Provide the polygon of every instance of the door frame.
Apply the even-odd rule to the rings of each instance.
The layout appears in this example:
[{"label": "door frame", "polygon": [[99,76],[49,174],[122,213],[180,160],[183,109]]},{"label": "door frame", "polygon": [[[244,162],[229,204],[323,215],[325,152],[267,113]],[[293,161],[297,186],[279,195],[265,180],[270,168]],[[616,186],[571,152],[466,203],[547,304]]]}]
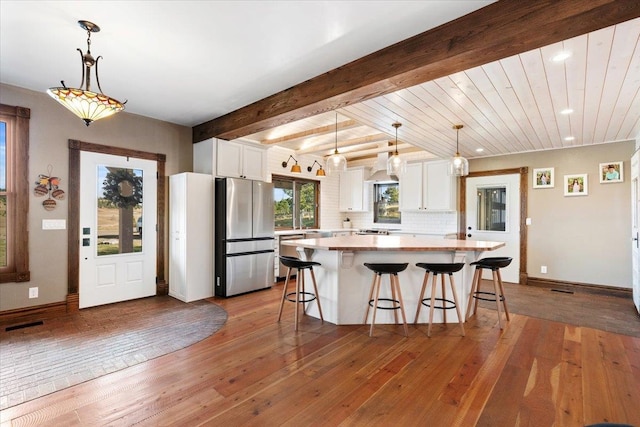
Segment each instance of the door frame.
[{"label": "door frame", "polygon": [[168,293],[168,286],[164,276],[165,264],[164,254],[165,228],[165,174],[166,154],[152,153],[129,149],[102,145],[69,139],[68,142],[69,154],[68,229],[68,292],[66,300],[66,306],[67,312],[79,312],[79,295],[80,227],[79,223],[80,213],[80,152],[84,151],[150,160],[155,160],[157,164],[157,219],[156,248],[156,295],[164,295]]},{"label": "door frame", "polygon": [[527,212],[528,188],[528,167],[515,168],[486,171],[471,172],[466,176],[460,177],[460,190],[458,194],[459,211],[458,222],[459,226],[458,233],[458,238],[466,240],[466,232],[467,227],[466,218],[466,179],[471,178],[503,175],[520,174],[519,198],[520,202],[520,249],[519,284],[526,285],[528,280],[527,267],[527,228],[526,224]]}]

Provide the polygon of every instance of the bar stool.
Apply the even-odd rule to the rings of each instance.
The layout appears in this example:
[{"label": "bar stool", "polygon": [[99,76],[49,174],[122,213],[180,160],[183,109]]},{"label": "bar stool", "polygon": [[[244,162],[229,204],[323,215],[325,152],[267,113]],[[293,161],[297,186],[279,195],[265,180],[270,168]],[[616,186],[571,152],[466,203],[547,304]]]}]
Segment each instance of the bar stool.
[{"label": "bar stool", "polygon": [[[446,314],[447,310],[455,308],[458,318],[458,322],[463,336],[465,336],[463,321],[458,302],[457,293],[455,287],[453,273],[460,271],[464,267],[465,263],[416,263],[417,267],[425,269],[425,274],[417,308],[414,324],[416,325],[422,305],[429,307],[429,321],[427,335],[430,338],[434,309],[439,309],[443,310],[443,321],[446,325]],[[445,275],[449,275],[449,281],[453,297],[453,301],[446,298]],[[433,278],[431,288],[431,298],[423,298],[428,284],[428,278],[433,273]],[[437,276],[441,275],[441,280],[442,298],[436,298]],[[436,301],[440,301],[441,305],[436,305]]]},{"label": "bar stool", "polygon": [[[477,312],[478,300],[489,301],[495,301],[498,314],[498,321],[500,329],[503,329],[501,317],[501,301],[504,308],[507,322],[510,320],[501,277],[500,269],[508,266],[513,259],[509,257],[490,257],[484,258],[470,264],[475,267],[474,276],[465,319],[467,320],[470,316],[472,302],[475,297],[474,310],[474,314]],[[494,292],[487,292],[480,291],[480,287],[482,279],[482,269],[492,270]]]},{"label": "bar stool", "polygon": [[[397,325],[398,319],[397,310],[400,310],[402,314],[405,336],[408,336],[408,330],[402,297],[398,277],[398,273],[404,271],[407,267],[409,263],[364,263],[364,266],[371,270],[375,273],[371,286],[368,303],[363,322],[363,325],[367,323],[369,309],[373,307],[373,312],[369,335],[371,337],[373,333],[377,309],[390,310],[394,310],[394,318]],[[382,274],[388,274],[390,279],[391,298],[379,298],[381,280]],[[379,305],[379,301],[391,302],[391,307]],[[375,289],[375,298],[373,296]]]},{"label": "bar stool", "polygon": [[[316,300],[321,321],[324,321],[320,301],[318,297],[318,291],[313,266],[320,266],[321,264],[317,262],[301,260],[297,258],[288,256],[280,256],[279,258],[283,265],[288,268],[281,301],[278,318],[278,322],[280,321],[285,300],[296,303],[294,315],[294,330],[298,331],[298,320],[299,304],[307,303]],[[305,291],[304,282],[304,270],[309,270],[311,275],[314,293]],[[294,292],[287,293],[291,270],[297,268],[296,288]],[[307,312],[303,307],[303,313]]]}]

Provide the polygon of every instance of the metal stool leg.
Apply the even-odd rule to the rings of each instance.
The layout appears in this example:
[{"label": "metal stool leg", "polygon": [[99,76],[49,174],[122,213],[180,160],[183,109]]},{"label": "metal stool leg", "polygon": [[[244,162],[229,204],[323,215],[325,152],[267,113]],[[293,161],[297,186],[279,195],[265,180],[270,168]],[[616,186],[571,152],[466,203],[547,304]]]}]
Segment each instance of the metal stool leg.
[{"label": "metal stool leg", "polygon": [[451,273],[449,276],[451,288],[455,305],[456,312],[458,317],[458,322],[460,326],[462,334],[462,336],[465,336],[465,332],[463,324],[463,319],[461,315],[461,313],[458,302],[457,293],[455,289],[454,277]]}]

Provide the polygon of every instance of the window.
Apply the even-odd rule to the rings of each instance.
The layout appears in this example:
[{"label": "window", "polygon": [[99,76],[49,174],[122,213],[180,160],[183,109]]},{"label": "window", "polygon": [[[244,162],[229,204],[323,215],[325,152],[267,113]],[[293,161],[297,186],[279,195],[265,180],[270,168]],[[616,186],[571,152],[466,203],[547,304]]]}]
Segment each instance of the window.
[{"label": "window", "polygon": [[28,268],[28,236],[27,231],[29,186],[28,171],[29,125],[30,110],[25,108],[9,106],[0,104],[0,282],[22,282],[31,280]]},{"label": "window", "polygon": [[401,214],[399,210],[399,183],[388,183],[386,184],[374,184],[374,193],[375,197],[374,202],[374,223],[395,224],[401,224]]},{"label": "window", "polygon": [[478,204],[477,211],[478,213],[476,226],[477,230],[490,231],[506,231],[506,187],[490,187],[478,189]]},{"label": "window", "polygon": [[278,230],[298,228],[319,228],[319,196],[320,186],[318,181],[309,180],[280,176],[273,176],[274,192],[275,229]]}]

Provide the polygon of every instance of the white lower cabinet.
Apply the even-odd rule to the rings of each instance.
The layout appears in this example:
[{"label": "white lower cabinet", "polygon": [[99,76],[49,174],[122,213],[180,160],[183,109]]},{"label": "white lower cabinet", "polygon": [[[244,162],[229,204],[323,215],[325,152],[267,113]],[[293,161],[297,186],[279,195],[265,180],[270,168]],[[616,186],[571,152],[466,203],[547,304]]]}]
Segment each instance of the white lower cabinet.
[{"label": "white lower cabinet", "polygon": [[400,189],[400,211],[406,211],[435,212],[448,212],[456,210],[456,194],[457,194],[455,177],[448,175],[448,161],[432,161],[430,162],[424,162],[412,163],[407,165],[407,170],[400,178],[399,191]]},{"label": "white lower cabinet", "polygon": [[213,282],[213,220],[214,204],[213,193],[214,185],[213,176],[206,174],[183,173],[170,176],[169,187],[169,295],[185,302],[189,302],[214,296]]}]

